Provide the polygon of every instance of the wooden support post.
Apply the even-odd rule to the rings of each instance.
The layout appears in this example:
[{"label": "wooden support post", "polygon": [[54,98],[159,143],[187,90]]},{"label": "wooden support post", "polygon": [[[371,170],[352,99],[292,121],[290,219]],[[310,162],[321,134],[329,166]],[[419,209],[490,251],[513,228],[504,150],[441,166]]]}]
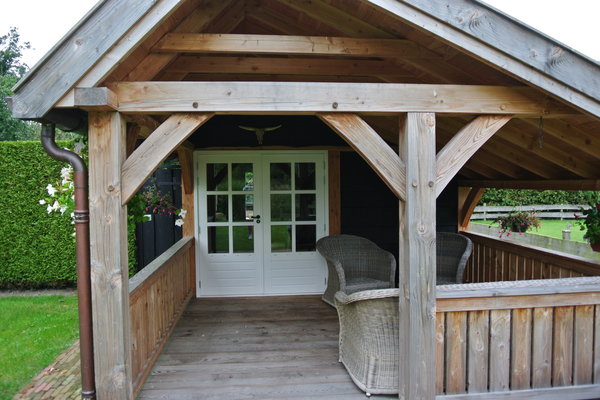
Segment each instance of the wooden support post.
[{"label": "wooden support post", "polygon": [[469,229],[471,216],[475,208],[485,191],[485,188],[475,188],[459,187],[458,222],[458,227],[459,231],[465,231]]},{"label": "wooden support post", "polygon": [[181,168],[182,192],[182,209],[186,209],[187,213],[184,221],[183,230],[183,236],[194,236],[194,189],[193,153],[191,149],[182,146],[178,150],[178,156]]},{"label": "wooden support post", "polygon": [[328,174],[329,206],[329,234],[332,235],[341,233],[341,204],[340,181],[340,152],[332,150],[328,152]]},{"label": "wooden support post", "polygon": [[399,399],[435,399],[435,320],[436,316],[435,303],[436,297],[435,286],[436,282],[435,247],[436,190],[435,113],[409,113],[401,120],[400,137],[400,155],[406,167],[405,201],[400,203],[400,252],[399,285],[401,294],[399,301],[400,366],[399,371]]},{"label": "wooden support post", "polygon": [[97,399],[132,399],[131,341],[129,305],[127,236],[127,216],[126,207],[122,206],[121,170],[125,157],[125,121],[118,112],[90,112],[89,117],[90,228],[91,250],[91,269],[94,328],[95,363]]}]

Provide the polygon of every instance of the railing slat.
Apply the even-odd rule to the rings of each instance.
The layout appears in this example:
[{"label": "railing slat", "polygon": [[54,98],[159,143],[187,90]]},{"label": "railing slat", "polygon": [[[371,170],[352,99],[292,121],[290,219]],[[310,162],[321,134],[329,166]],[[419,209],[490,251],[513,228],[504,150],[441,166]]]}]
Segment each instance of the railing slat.
[{"label": "railing slat", "polygon": [[513,310],[512,318],[512,322],[511,377],[511,387],[513,390],[524,389],[528,389],[532,386],[530,380],[531,374],[532,316],[532,309],[527,308]]},{"label": "railing slat", "polygon": [[469,393],[476,393],[488,391],[489,339],[489,311],[473,311],[469,312],[468,331],[468,376],[467,389]]},{"label": "railing slat", "polygon": [[588,305],[586,306],[579,306],[575,307],[575,325],[574,330],[575,334],[574,349],[574,359],[573,384],[577,385],[588,384],[592,384],[593,360],[593,340],[594,306]]},{"label": "railing slat", "polygon": [[552,339],[553,307],[546,307],[544,308],[535,308],[533,317],[532,370],[532,387],[535,388],[551,387],[552,347]]}]

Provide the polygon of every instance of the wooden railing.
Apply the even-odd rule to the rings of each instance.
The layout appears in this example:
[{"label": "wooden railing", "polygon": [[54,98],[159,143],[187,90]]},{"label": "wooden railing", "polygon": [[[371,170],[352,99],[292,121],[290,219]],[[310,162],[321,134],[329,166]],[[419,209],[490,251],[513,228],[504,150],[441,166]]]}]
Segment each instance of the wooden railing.
[{"label": "wooden railing", "polygon": [[132,371],[134,392],[136,396],[175,325],[193,294],[195,286],[194,247],[194,241],[192,237],[185,237],[175,244],[142,270],[130,279],[130,303],[132,346]]},{"label": "wooden railing", "polygon": [[540,279],[563,278],[583,276],[595,276],[600,275],[600,264],[581,257],[516,243],[503,241],[484,235],[471,232],[462,232],[473,241],[473,251],[465,271],[465,281],[470,283]]},{"label": "wooden railing", "polygon": [[590,399],[600,397],[600,276],[569,279],[437,286],[436,387],[439,399],[531,399]]}]

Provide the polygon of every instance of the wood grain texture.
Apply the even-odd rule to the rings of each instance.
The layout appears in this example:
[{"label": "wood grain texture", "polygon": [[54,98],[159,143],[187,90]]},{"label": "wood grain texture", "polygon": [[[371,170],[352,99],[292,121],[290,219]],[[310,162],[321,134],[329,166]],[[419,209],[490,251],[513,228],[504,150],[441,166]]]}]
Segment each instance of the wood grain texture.
[{"label": "wood grain texture", "polygon": [[[63,40],[60,45],[54,50],[23,79],[16,88],[13,100],[13,116],[17,118],[42,118],[76,83],[98,60],[104,54],[139,20],[153,7],[155,1],[133,0],[107,0],[97,5],[87,17],[82,24],[76,26]],[[110,25],[110,29],[105,28]]]},{"label": "wood grain texture", "polygon": [[573,368],[573,385],[591,384],[593,381],[593,362],[594,350],[593,346],[594,340],[594,305],[580,306],[575,307],[575,316],[573,357],[574,361]]},{"label": "wood grain texture", "polygon": [[[191,33],[168,33],[153,48],[153,52],[197,53],[264,54],[311,55],[332,56],[391,57],[421,58],[432,57],[432,53],[410,41],[394,39],[373,39],[309,36],[272,35],[229,34]],[[433,57],[438,58],[434,53]]]},{"label": "wood grain texture", "polygon": [[407,21],[421,30],[442,40],[456,48],[462,50],[491,65],[561,98],[596,116],[600,116],[600,82],[591,82],[597,74],[597,66],[591,61],[554,42],[523,25],[516,23],[507,16],[492,11],[484,5],[471,0],[461,0],[453,3],[451,7],[446,7],[446,3],[426,0],[408,0],[404,1],[384,0],[366,0],[373,6],[402,21]]},{"label": "wood grain texture", "polygon": [[125,205],[148,178],[172,152],[188,138],[195,130],[209,119],[213,114],[175,114],[170,117],[153,132],[132,154],[123,164],[122,171],[122,187],[123,195],[122,200]]},{"label": "wood grain texture", "polygon": [[532,388],[537,388],[550,387],[552,378],[552,351],[553,333],[552,329],[553,323],[553,308],[549,307],[543,308],[535,308],[533,312],[533,341],[532,346],[533,350],[532,355]]},{"label": "wood grain texture", "polygon": [[446,362],[446,394],[461,393],[465,393],[466,389],[467,367],[467,313],[463,312],[450,312],[446,314],[446,352],[445,356]]},{"label": "wood grain texture", "polygon": [[399,157],[379,135],[363,120],[357,114],[318,114],[317,116],[330,127],[361,155],[362,158],[368,163],[395,195],[397,197],[402,200],[406,199],[405,185],[406,177],[405,168]]},{"label": "wood grain texture", "polygon": [[[180,161],[183,187],[182,196],[182,209],[186,210],[186,215],[184,219],[184,224],[182,228],[182,233],[184,237],[192,237],[195,235],[194,218],[195,213],[194,190],[194,172],[193,151],[188,148],[184,148],[180,147],[178,151],[178,157]],[[195,288],[195,281],[191,283]]]},{"label": "wood grain texture", "polygon": [[573,331],[574,307],[557,307],[554,311],[554,324],[553,349],[552,382],[554,386],[567,386],[572,384],[573,348]]},{"label": "wood grain texture", "polygon": [[403,260],[399,262],[400,268],[400,287],[404,295],[399,298],[401,353],[405,355],[400,360],[400,397],[411,399],[415,398],[433,399],[435,395],[435,342],[436,338],[435,319],[435,219],[436,212],[435,195],[435,115],[428,113],[408,113],[401,121],[399,138],[401,158],[406,166],[405,200],[400,207],[401,216],[400,235],[400,252]]},{"label": "wood grain texture", "polygon": [[446,328],[445,313],[436,313],[436,347],[435,351],[436,367],[436,393],[440,394],[445,392],[445,378],[446,368],[445,345],[445,334]]},{"label": "wood grain texture", "polygon": [[436,159],[436,196],[439,196],[444,189],[448,184],[467,162],[486,142],[489,139],[511,119],[511,116],[479,116],[462,128],[438,153]]},{"label": "wood grain texture", "polygon": [[329,235],[340,234],[341,232],[341,195],[340,188],[341,190],[340,181],[341,177],[340,160],[340,151],[330,150],[328,153],[328,189],[329,193],[328,197],[329,209]]},{"label": "wood grain texture", "polygon": [[89,133],[90,209],[91,271],[94,324],[94,336],[96,387],[98,398],[111,398],[132,399],[131,340],[128,281],[127,224],[127,210],[122,206],[121,167],[125,158],[125,122],[118,113],[104,112],[94,112],[89,114]]},{"label": "wood grain texture", "polygon": [[464,231],[468,229],[470,223],[470,219],[485,190],[481,188],[473,188],[459,187],[459,197],[458,224],[459,230]]},{"label": "wood grain texture", "polygon": [[171,334],[176,324],[193,294],[194,282],[190,282],[190,276],[189,271],[194,259],[194,243],[192,237],[182,239],[131,278],[130,300],[132,339],[132,370],[134,394],[139,392],[155,361],[158,357]]},{"label": "wood grain texture", "polygon": [[118,82],[113,88],[119,100],[119,111],[127,113],[211,112],[242,113],[249,112],[292,113],[340,112],[390,113],[407,112],[422,112],[517,115],[544,115],[548,117],[554,113],[570,112],[564,108],[548,109],[548,103],[531,89],[523,87],[506,87],[494,86],[360,83],[293,82]]},{"label": "wood grain texture", "polygon": [[490,341],[490,311],[473,311],[468,313],[468,351],[467,368],[468,372],[467,383],[467,393],[476,393],[488,391],[488,367],[491,366],[490,351],[490,345],[495,343]]},{"label": "wood grain texture", "polygon": [[492,310],[490,313],[490,318],[489,369],[489,390],[493,392],[510,390],[510,353],[511,314],[511,310]]},{"label": "wood grain texture", "polygon": [[526,308],[522,308],[512,310],[512,330],[511,339],[512,343],[511,350],[511,376],[510,378],[512,390],[518,390],[529,389],[531,385],[532,324],[532,309]]}]

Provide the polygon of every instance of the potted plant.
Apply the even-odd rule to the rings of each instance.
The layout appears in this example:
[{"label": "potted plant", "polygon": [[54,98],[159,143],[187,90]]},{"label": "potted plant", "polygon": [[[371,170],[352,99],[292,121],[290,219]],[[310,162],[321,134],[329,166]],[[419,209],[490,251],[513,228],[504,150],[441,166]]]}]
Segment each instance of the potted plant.
[{"label": "potted plant", "polygon": [[507,216],[498,217],[495,222],[500,226],[500,238],[504,235],[510,236],[511,232],[517,232],[520,234],[529,230],[535,227],[536,229],[540,227],[540,220],[536,215],[535,211],[515,211],[510,212]]},{"label": "potted plant", "polygon": [[583,237],[585,239],[589,242],[594,251],[600,252],[600,194],[591,191],[586,197],[588,202],[589,208],[581,209],[581,215],[574,214],[580,229],[586,231]]}]

